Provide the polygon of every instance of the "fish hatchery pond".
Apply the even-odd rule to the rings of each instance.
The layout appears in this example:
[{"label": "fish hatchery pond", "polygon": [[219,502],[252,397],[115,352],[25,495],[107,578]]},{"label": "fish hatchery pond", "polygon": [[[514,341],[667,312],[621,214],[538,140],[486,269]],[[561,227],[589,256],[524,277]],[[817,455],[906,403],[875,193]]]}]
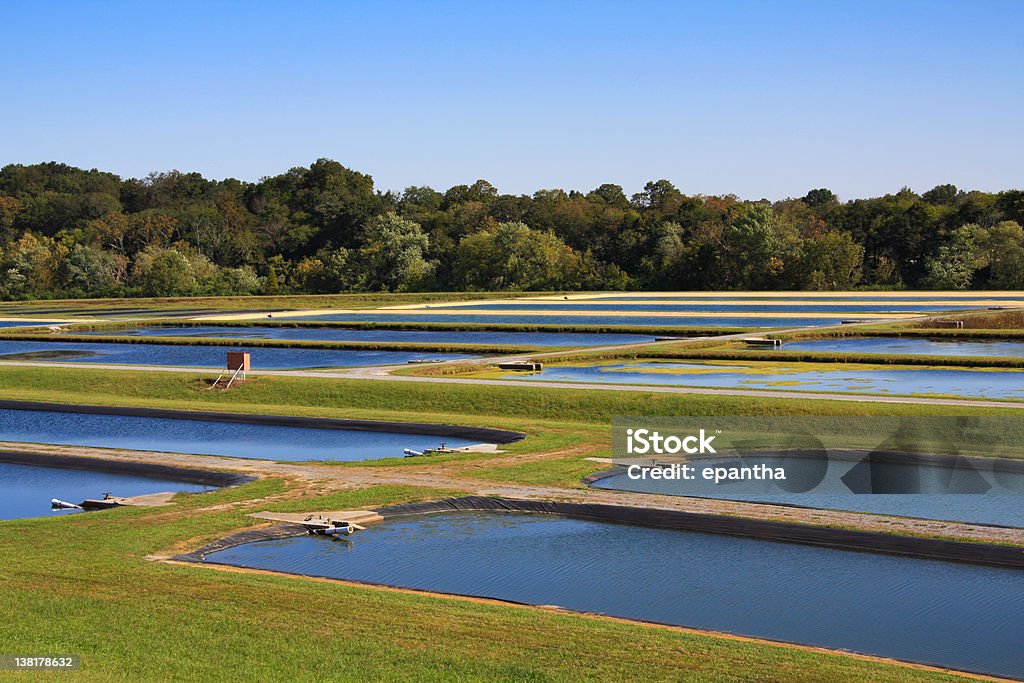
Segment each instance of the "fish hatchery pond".
[{"label": "fish hatchery pond", "polygon": [[[958,469],[916,458],[906,462],[873,463],[874,473],[860,473],[860,458],[850,454],[844,458],[787,457],[783,455],[744,455],[742,466],[765,466],[784,469],[787,480],[724,480],[716,484],[704,484],[703,470],[736,465],[735,459],[709,457],[692,461],[696,485],[690,481],[642,476],[644,467],[631,472],[622,467],[590,483],[594,488],[666,495],[702,497],[807,507],[1024,528],[1024,468],[1006,466],[994,472],[990,461],[980,460],[976,468],[967,461],[960,461]],[[873,491],[871,477],[876,485],[883,481],[886,492]]]},{"label": "fish hatchery pond", "polygon": [[[839,324],[842,317],[802,317],[768,314],[760,316],[729,315],[715,316],[685,315],[666,315],[652,316],[649,311],[626,314],[613,312],[600,315],[576,312],[548,311],[544,315],[526,310],[508,314],[474,313],[471,308],[462,313],[411,313],[400,311],[385,313],[348,313],[299,316],[290,316],[288,320],[303,321],[376,322],[381,323],[401,322],[493,324],[542,325],[614,326],[636,328],[647,326],[670,327],[700,327],[705,328],[728,327],[762,327],[766,328],[822,326]],[[850,314],[855,318],[869,320],[873,318]]]},{"label": "fish hatchery pond", "polygon": [[1020,626],[1024,621],[1024,581],[1020,570],[979,566],[580,519],[548,514],[458,512],[390,518],[342,542],[308,535],[236,546],[207,555],[207,562],[537,604],[835,648],[978,671],[1024,677],[1024,649],[1019,645]]},{"label": "fish hatchery pond", "polygon": [[470,354],[394,351],[310,349],[263,347],[144,344],[99,342],[95,343],[20,341],[0,341],[0,361],[69,362],[106,364],[224,368],[226,352],[247,352],[252,354],[254,369],[307,369],[407,364],[421,360],[454,360],[476,357]]},{"label": "fish hatchery pond", "polygon": [[57,467],[52,467],[0,462],[0,520],[49,516],[79,512],[78,510],[51,510],[50,500],[55,498],[77,504],[86,499],[97,499],[107,492],[124,497],[163,492],[200,492],[211,490],[212,486],[132,474]]},{"label": "fish hatchery pond", "polygon": [[467,331],[364,329],[338,327],[234,326],[156,326],[77,332],[77,334],[149,337],[190,337],[205,338],[270,339],[292,341],[316,341],[443,344],[457,343],[487,345],[563,346],[569,347],[612,345],[655,341],[655,336],[614,333],[508,332],[471,330]]},{"label": "fish hatchery pond", "polygon": [[781,349],[787,351],[798,351],[836,353],[869,353],[903,355],[922,355],[979,357],[1024,357],[1024,341],[1017,341],[907,337],[846,337],[785,342]]},{"label": "fish hatchery pond", "polygon": [[443,441],[450,449],[470,446],[481,442],[459,437],[400,431],[289,426],[278,424],[260,424],[258,415],[248,422],[190,419],[186,417],[142,417],[134,415],[11,409],[0,409],[0,441],[71,445],[289,461],[353,461],[402,456],[405,448],[421,451],[438,447]]},{"label": "fish hatchery pond", "polygon": [[526,382],[544,381],[629,384],[719,388],[762,389],[768,390],[903,395],[923,394],[994,399],[1024,399],[1024,372],[1018,370],[984,369],[966,369],[943,367],[878,367],[867,365],[816,364],[809,370],[806,363],[779,363],[770,367],[754,362],[685,362],[653,361],[613,362],[590,365],[551,365],[538,372],[526,374],[510,374],[508,378]]}]

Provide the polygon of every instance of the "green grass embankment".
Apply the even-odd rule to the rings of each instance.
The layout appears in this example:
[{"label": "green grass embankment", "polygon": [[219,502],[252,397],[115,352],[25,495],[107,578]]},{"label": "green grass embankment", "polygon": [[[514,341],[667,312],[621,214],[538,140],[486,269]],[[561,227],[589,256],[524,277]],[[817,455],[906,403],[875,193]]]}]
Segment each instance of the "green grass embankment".
[{"label": "green grass embankment", "polygon": [[980,408],[918,404],[903,404],[713,395],[654,393],[642,391],[591,391],[584,385],[573,389],[467,384],[437,384],[415,382],[274,376],[259,376],[228,392],[204,390],[201,380],[211,373],[163,373],[104,369],[77,369],[0,366],[0,398],[16,400],[246,412],[338,417],[414,420],[526,428],[535,420],[606,424],[613,416],[630,415],[670,416],[761,415],[910,415],[1006,414],[1006,408]]},{"label": "green grass embankment", "polygon": [[342,492],[321,500],[306,498],[267,504],[250,499],[286,495],[280,482],[264,481],[213,494],[179,496],[175,507],[154,509],[123,509],[55,518],[0,523],[0,560],[4,567],[4,599],[0,605],[5,649],[15,653],[81,653],[83,663],[75,681],[163,680],[200,681],[249,680],[430,680],[547,681],[626,680],[642,670],[644,680],[756,681],[781,680],[882,681],[896,683],[964,680],[956,675],[806,649],[535,609],[257,573],[225,572],[199,566],[168,565],[143,559],[148,555],[177,553],[257,522],[243,515],[261,509],[361,508],[449,495],[447,491],[392,486]]}]

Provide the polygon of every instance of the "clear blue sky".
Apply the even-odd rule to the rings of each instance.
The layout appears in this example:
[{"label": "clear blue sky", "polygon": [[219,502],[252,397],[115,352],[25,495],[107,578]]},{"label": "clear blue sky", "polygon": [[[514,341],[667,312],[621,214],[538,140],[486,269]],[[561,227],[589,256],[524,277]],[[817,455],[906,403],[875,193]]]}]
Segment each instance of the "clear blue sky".
[{"label": "clear blue sky", "polygon": [[252,180],[327,156],[373,176],[381,190],[428,184],[439,189],[485,177],[504,192],[530,193],[539,188],[590,189],[604,182],[620,183],[631,194],[650,179],[668,178],[686,193],[736,194],[744,198],[802,196],[809,188],[827,186],[845,199],[895,192],[905,184],[920,192],[944,181],[987,191],[1024,186],[1024,0],[733,2],[338,2],[8,2],[0,6],[0,164],[55,160],[135,176],[173,168]]}]

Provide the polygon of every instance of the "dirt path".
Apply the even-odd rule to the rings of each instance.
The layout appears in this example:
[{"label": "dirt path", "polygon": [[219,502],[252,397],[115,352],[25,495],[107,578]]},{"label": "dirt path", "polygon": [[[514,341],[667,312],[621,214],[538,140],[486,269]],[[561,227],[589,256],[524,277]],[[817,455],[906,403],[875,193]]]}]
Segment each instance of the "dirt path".
[{"label": "dirt path", "polygon": [[[599,503],[812,524],[926,537],[1006,544],[1024,545],[1024,530],[954,522],[886,516],[842,511],[769,505],[734,501],[612,491],[584,488],[577,489],[494,481],[462,476],[448,464],[383,467],[369,467],[278,462],[221,457],[70,446],[40,445],[0,442],[0,450],[83,456],[110,460],[143,462],[231,471],[263,477],[279,477],[293,480],[303,492],[323,495],[334,491],[378,485],[404,485],[451,490],[466,494],[498,496],[538,500]],[[295,491],[273,499],[295,499]]]}]

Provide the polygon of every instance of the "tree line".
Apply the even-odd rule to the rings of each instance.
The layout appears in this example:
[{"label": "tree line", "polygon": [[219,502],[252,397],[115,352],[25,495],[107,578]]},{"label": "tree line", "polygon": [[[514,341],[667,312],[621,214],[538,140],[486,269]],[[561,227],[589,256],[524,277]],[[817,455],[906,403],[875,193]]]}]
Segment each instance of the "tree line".
[{"label": "tree line", "polygon": [[4,166],[0,171],[0,299],[247,294],[330,293],[360,291],[587,290],[835,290],[855,288],[1024,289],[1024,191],[982,192],[941,185],[919,195],[906,188],[882,197],[842,201],[829,189],[815,189],[798,199],[745,201],[733,196],[686,195],[667,180],[652,181],[629,198],[619,185],[605,184],[589,192],[540,189],[531,196],[502,194],[484,179],[441,192],[428,187],[409,187],[400,193],[376,190],[371,177],[326,159],[256,182],[205,179],[200,173],[164,172],[137,179],[55,163]]}]

